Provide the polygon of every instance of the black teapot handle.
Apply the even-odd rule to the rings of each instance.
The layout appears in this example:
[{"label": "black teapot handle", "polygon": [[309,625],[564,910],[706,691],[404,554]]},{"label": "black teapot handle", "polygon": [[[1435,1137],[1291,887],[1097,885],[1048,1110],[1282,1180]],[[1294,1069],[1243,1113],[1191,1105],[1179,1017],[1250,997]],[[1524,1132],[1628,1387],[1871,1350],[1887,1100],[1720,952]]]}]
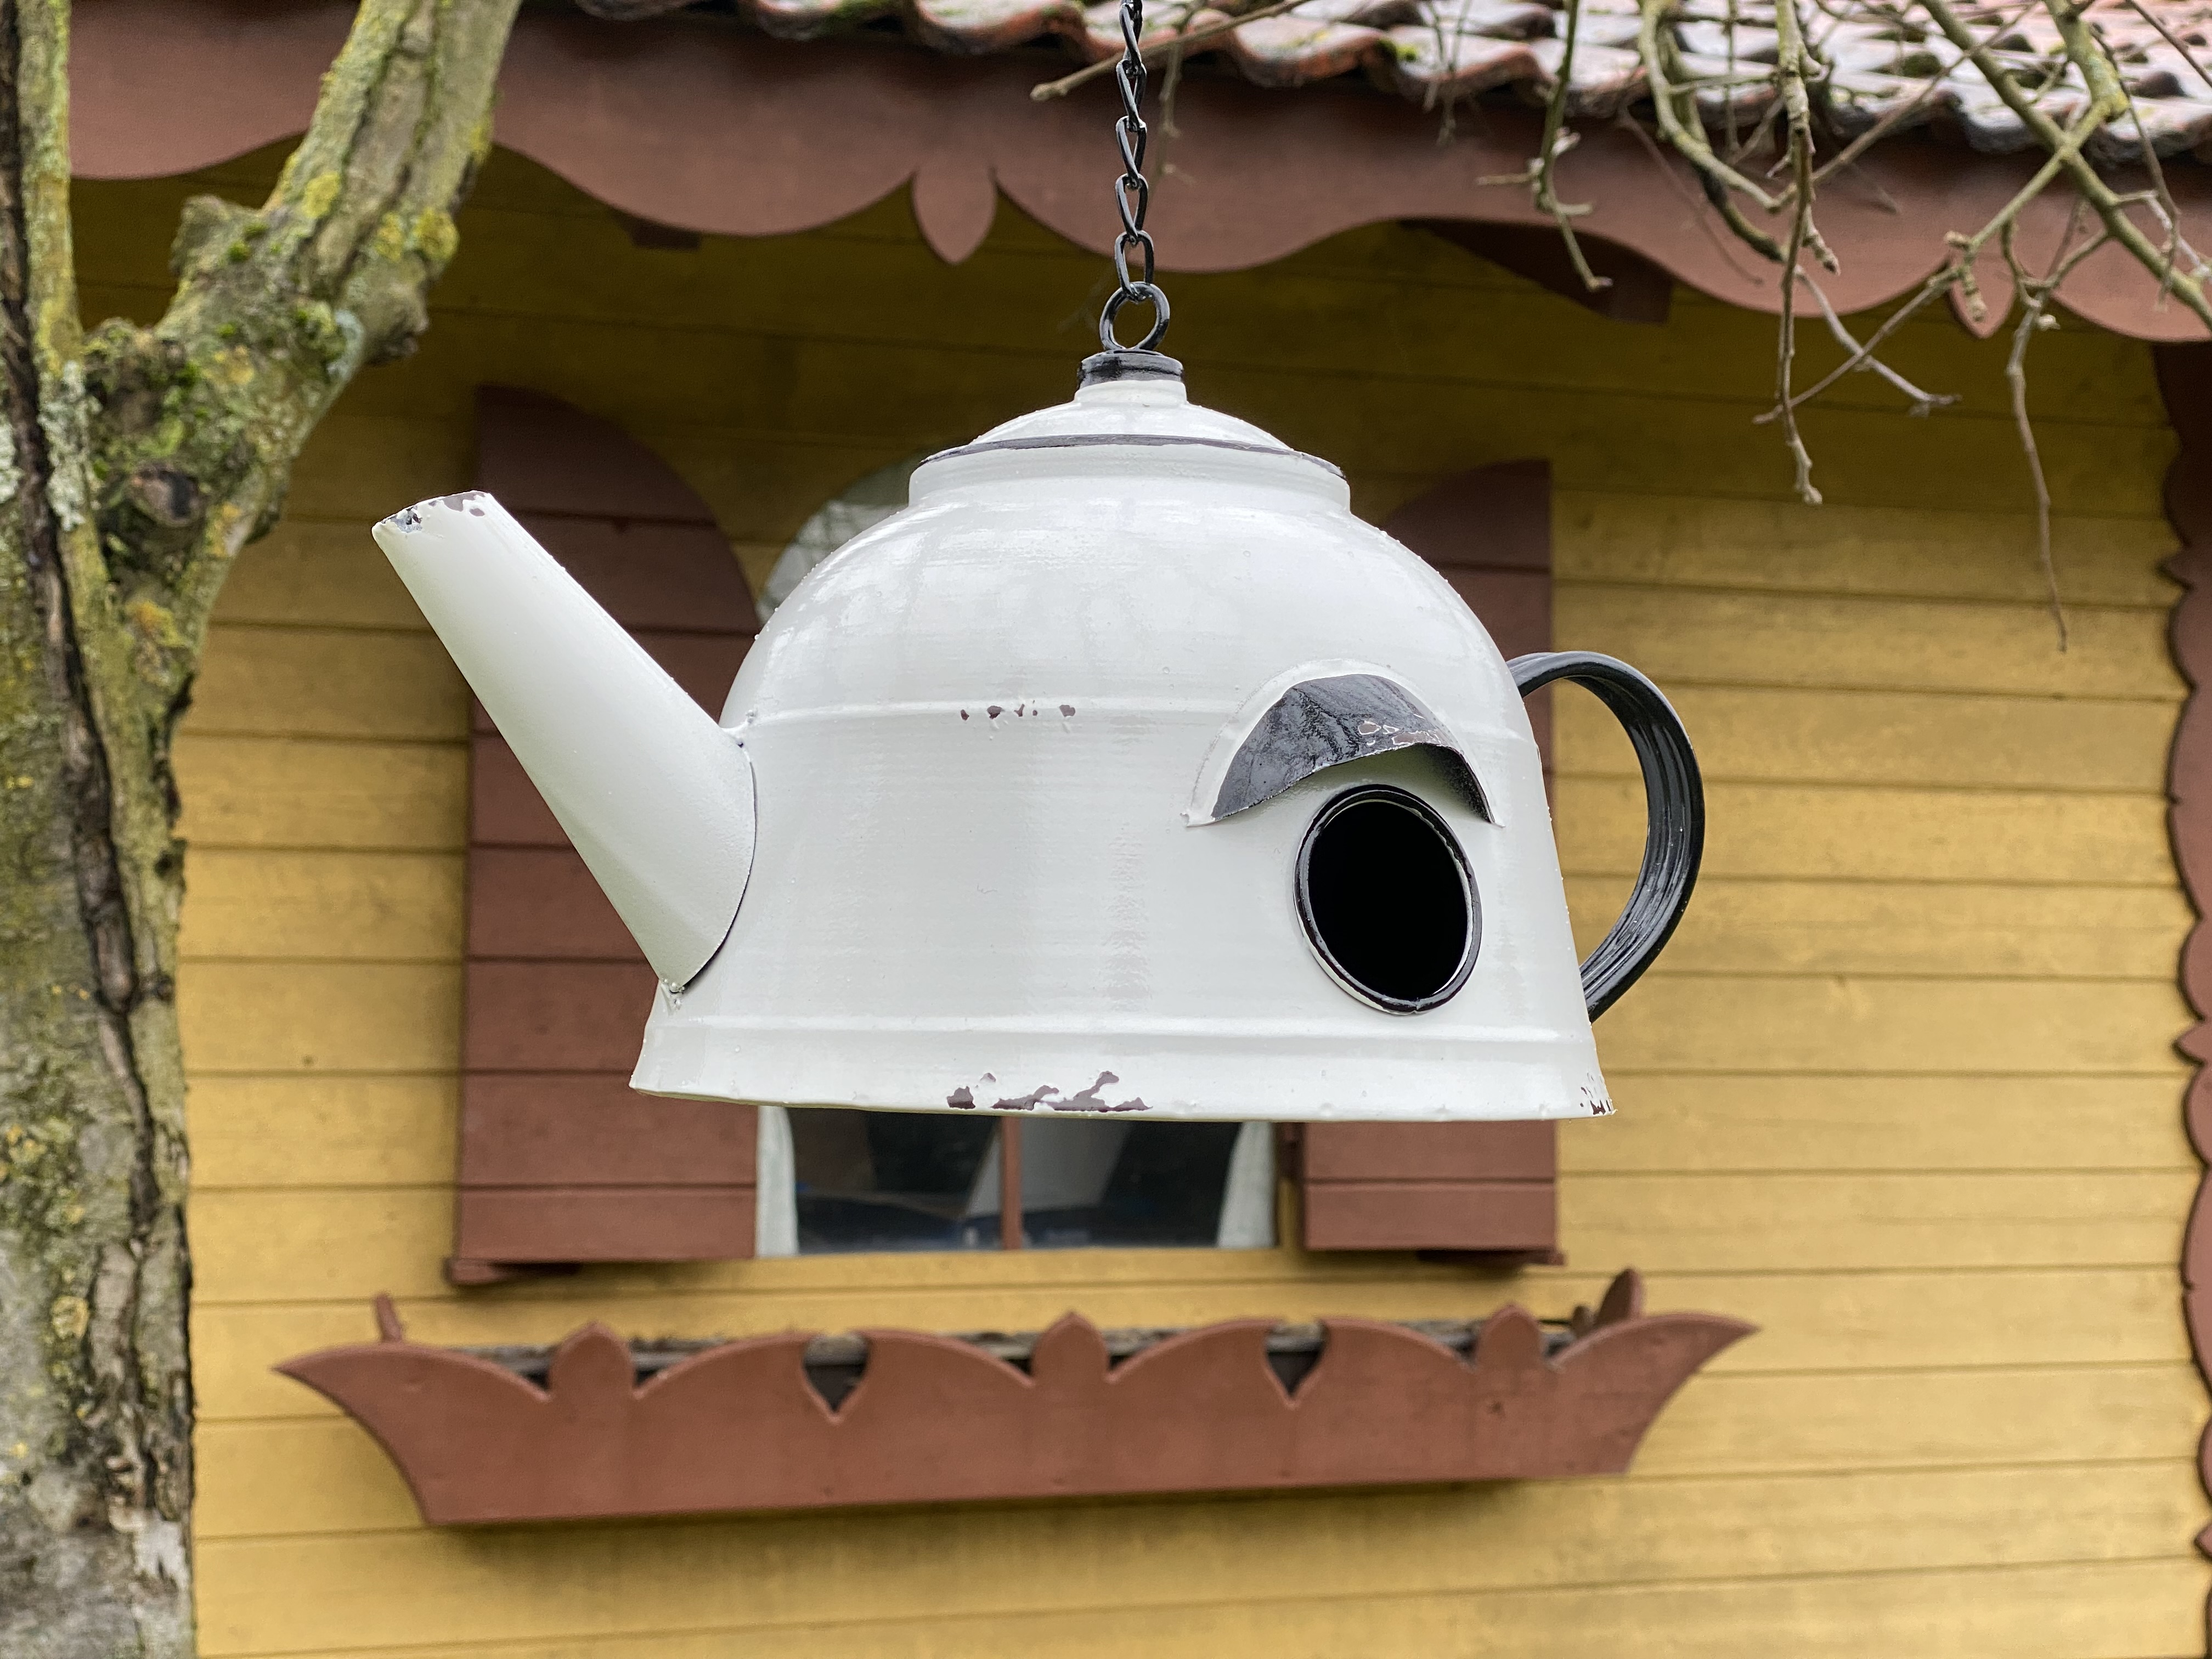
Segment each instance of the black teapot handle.
[{"label": "black teapot handle", "polygon": [[1685,728],[1666,697],[1650,680],[1624,662],[1594,652],[1556,652],[1515,658],[1508,665],[1522,697],[1558,680],[1574,682],[1592,691],[1618,718],[1635,749],[1647,793],[1648,829],[1641,868],[1624,913],[1580,969],[1589,1017],[1595,1020],[1631,988],[1668,942],[1689,902],[1700,866],[1705,836],[1705,805],[1700,771]]}]

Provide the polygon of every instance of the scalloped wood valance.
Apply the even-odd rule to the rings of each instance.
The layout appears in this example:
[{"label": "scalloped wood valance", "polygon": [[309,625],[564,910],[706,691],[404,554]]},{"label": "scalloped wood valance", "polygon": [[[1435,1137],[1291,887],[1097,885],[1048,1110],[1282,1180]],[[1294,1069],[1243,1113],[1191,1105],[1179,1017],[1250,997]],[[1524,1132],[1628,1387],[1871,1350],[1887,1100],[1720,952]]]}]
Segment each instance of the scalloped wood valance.
[{"label": "scalloped wood valance", "polygon": [[[1102,82],[1042,104],[1028,94],[1048,57],[1018,52],[956,58],[890,37],[778,40],[679,15],[630,23],[532,10],[519,24],[502,78],[496,138],[638,219],[702,233],[754,236],[788,234],[833,222],[909,184],[921,232],[946,260],[963,260],[988,234],[1000,196],[1073,242],[1103,252],[1115,227],[1104,163],[1110,89]],[[1451,142],[1439,143],[1438,115],[1341,81],[1284,94],[1194,70],[1178,92],[1175,137],[1159,141],[1152,225],[1168,270],[1220,270],[1261,265],[1344,229],[1392,219],[1528,226],[1537,222],[1526,191],[1481,182],[1521,171],[1536,144],[1537,117],[1518,109],[1461,109]],[[89,178],[160,177],[203,167],[300,132],[352,12],[341,0],[82,0],[75,24],[75,140],[77,172]],[[2033,157],[1982,155],[1910,137],[1877,146],[1823,195],[1823,227],[1844,267],[1826,286],[1838,311],[1862,310],[1909,290],[1945,257],[1944,233],[1977,229],[2033,170]],[[1582,226],[1717,299],[1759,310],[1777,308],[1774,277],[1714,228],[1688,173],[1626,125],[1595,129],[1560,167],[1561,192],[1596,205]],[[2116,246],[2081,266],[2065,289],[2073,310],[2115,332],[2158,342],[2203,338],[2203,326]],[[2054,188],[2023,214],[2021,252],[2039,267],[2063,234],[2073,198]],[[2212,167],[2185,166],[2167,174],[2194,240],[2212,246]],[[2006,276],[1993,253],[1978,274],[1993,305],[1980,332],[2002,325]]]}]

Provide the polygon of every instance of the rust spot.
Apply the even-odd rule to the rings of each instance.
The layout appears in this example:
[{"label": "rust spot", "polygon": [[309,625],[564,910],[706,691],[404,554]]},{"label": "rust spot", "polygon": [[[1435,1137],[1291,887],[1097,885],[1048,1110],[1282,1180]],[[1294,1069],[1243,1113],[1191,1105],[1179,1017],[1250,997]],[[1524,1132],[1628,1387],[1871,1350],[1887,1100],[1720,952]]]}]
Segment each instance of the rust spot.
[{"label": "rust spot", "polygon": [[959,717],[962,720],[966,721],[970,718],[968,711],[963,708],[959,711]]},{"label": "rust spot", "polygon": [[1063,703],[1059,706],[1059,711],[1063,717],[1073,718],[1077,711],[1073,704]]},{"label": "rust spot", "polygon": [[988,706],[987,714],[990,719],[994,720],[1000,716],[1004,712],[1002,706],[997,705]]}]

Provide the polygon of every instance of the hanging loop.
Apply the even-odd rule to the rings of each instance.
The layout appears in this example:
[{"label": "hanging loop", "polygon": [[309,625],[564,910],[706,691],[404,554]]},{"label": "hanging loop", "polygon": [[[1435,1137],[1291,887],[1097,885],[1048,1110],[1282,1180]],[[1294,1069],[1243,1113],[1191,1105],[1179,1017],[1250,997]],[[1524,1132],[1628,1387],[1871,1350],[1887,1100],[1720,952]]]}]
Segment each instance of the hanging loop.
[{"label": "hanging loop", "polygon": [[[1152,283],[1146,281],[1125,285],[1108,298],[1100,320],[1100,341],[1103,350],[1112,352],[1154,350],[1166,332],[1171,312],[1165,294]],[[1124,307],[1133,301],[1149,304],[1155,313],[1152,325],[1141,340],[1132,345],[1124,345],[1115,337],[1115,320]]]},{"label": "hanging loop", "polygon": [[[1114,73],[1123,110],[1115,125],[1115,137],[1123,171],[1115,183],[1115,207],[1122,227],[1112,250],[1118,289],[1106,301],[1100,320],[1100,341],[1105,351],[1152,350],[1164,336],[1170,319],[1169,301],[1155,283],[1155,248],[1146,227],[1151,190],[1143,170],[1149,134],[1139,111],[1149,78],[1142,54],[1143,0],[1122,0],[1120,15],[1124,53]],[[1121,310],[1133,301],[1150,305],[1154,313],[1152,325],[1138,345],[1124,347],[1115,336],[1115,319]],[[1133,271],[1132,254],[1139,255]]]}]

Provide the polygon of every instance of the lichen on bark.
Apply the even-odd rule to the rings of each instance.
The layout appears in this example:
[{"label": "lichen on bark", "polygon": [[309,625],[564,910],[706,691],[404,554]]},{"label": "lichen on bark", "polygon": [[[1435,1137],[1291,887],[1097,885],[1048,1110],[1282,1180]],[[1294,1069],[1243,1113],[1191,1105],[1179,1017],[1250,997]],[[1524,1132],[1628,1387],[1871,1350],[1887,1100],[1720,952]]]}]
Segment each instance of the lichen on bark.
[{"label": "lichen on bark", "polygon": [[203,198],[187,210],[175,244],[176,296],[151,329],[114,321],[81,335],[68,222],[65,0],[0,0],[0,854],[9,873],[0,887],[0,1655],[183,1656],[192,1651],[189,1536],[192,1496],[183,1061],[175,1009],[176,943],[185,871],[169,753],[222,580],[241,546],[274,523],[303,441],[359,368],[409,351],[426,324],[425,295],[456,249],[453,216],[487,147],[493,81],[519,0],[364,0],[307,133],[270,200],[254,210]]}]

